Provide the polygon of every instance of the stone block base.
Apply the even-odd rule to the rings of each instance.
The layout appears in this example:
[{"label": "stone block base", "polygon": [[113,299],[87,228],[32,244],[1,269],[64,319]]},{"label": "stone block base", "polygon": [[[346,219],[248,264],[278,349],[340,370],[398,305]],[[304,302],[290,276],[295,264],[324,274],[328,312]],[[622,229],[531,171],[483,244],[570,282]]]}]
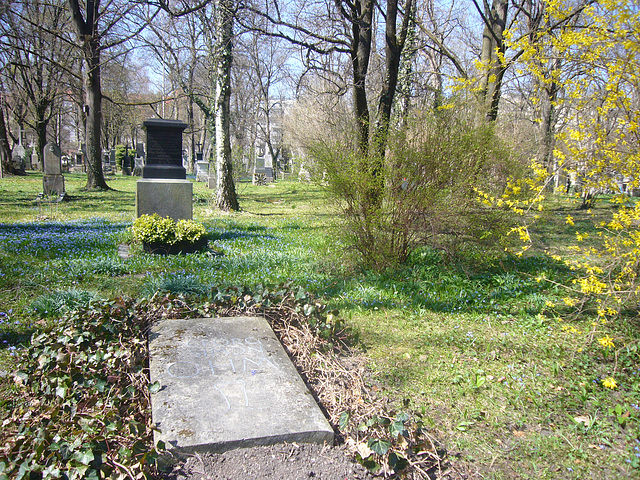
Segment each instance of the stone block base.
[{"label": "stone block base", "polygon": [[51,175],[43,175],[43,190],[45,195],[60,195],[65,193],[65,189],[64,176],[56,174]]},{"label": "stone block base", "polygon": [[136,218],[146,214],[149,215],[156,213],[162,217],[169,217],[175,220],[185,219],[192,220],[192,205],[193,185],[189,180],[169,179],[143,179],[137,181],[136,188]]}]

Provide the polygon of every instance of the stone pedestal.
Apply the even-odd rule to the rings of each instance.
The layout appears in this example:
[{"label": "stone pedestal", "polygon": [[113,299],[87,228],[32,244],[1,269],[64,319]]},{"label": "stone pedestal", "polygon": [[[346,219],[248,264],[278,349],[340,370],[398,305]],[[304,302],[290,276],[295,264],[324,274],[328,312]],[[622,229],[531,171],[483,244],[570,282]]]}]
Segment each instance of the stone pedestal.
[{"label": "stone pedestal", "polygon": [[192,220],[192,205],[193,185],[189,180],[169,179],[146,179],[144,178],[137,181],[136,186],[136,217],[146,214],[149,215],[156,213],[162,217],[169,217],[175,220],[185,219]]}]

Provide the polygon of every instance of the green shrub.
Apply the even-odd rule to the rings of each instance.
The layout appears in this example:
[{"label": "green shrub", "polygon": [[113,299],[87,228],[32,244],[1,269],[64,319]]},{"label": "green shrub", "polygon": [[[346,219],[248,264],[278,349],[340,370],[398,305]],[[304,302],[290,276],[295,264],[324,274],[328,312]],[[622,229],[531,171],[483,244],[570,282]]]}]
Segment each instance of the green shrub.
[{"label": "green shrub", "polygon": [[134,151],[123,145],[115,145],[115,158],[118,170],[123,170],[124,163],[124,159],[130,155]]},{"label": "green shrub", "polygon": [[189,295],[203,295],[209,292],[210,288],[202,283],[196,276],[182,272],[178,272],[160,276],[162,277],[149,279],[143,287],[143,293],[150,296],[157,292],[164,292]]},{"label": "green shrub", "polygon": [[160,243],[172,245],[178,242],[196,242],[206,235],[206,228],[201,224],[192,220],[180,220],[176,222],[172,219],[168,217],[163,218],[156,214],[152,215],[143,215],[137,218],[133,223],[131,227],[132,236],[135,241],[146,243]]},{"label": "green shrub", "polygon": [[95,298],[95,294],[84,290],[73,289],[62,291],[58,291],[40,296],[31,304],[32,308],[42,317],[50,317],[88,305],[91,300]]},{"label": "green shrub", "polygon": [[331,192],[344,211],[348,240],[361,255],[366,263],[372,266],[386,267],[404,263],[415,248],[422,246],[430,246],[453,254],[470,242],[488,247],[500,245],[510,228],[512,215],[505,209],[492,208],[483,204],[476,189],[496,195],[503,193],[509,180],[522,174],[524,170],[507,146],[497,138],[491,127],[474,127],[446,112],[441,112],[418,120],[406,129],[390,136],[385,157],[382,162],[375,154],[365,155],[358,153],[347,144],[332,143],[316,144],[311,151],[312,157],[322,169]]}]

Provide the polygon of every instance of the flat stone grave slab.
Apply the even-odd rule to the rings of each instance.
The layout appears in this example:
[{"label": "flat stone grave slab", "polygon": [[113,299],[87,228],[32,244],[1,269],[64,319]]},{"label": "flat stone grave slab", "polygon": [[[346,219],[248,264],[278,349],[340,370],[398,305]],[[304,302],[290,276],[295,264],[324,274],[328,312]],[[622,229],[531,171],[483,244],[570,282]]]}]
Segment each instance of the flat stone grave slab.
[{"label": "flat stone grave slab", "polygon": [[260,317],[173,319],[162,320],[153,326],[149,336],[151,382],[159,382],[161,390],[151,395],[153,423],[161,430],[155,433],[155,442],[163,441],[167,447],[176,453],[221,452],[235,448],[288,442],[321,443],[334,441],[332,429],[266,320]]}]

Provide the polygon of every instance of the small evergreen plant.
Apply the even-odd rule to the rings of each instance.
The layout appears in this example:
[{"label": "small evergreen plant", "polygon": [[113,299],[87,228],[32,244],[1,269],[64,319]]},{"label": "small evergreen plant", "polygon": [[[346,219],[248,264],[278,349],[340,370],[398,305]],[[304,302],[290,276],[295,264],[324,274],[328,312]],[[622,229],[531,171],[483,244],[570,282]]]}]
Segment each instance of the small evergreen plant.
[{"label": "small evergreen plant", "polygon": [[193,243],[198,241],[206,235],[206,230],[203,224],[190,220],[180,220],[177,222],[168,217],[162,217],[157,214],[151,215],[143,215],[137,218],[133,223],[131,227],[132,236],[134,240],[143,243],[160,243],[169,245],[173,245],[179,242],[188,242]]}]

